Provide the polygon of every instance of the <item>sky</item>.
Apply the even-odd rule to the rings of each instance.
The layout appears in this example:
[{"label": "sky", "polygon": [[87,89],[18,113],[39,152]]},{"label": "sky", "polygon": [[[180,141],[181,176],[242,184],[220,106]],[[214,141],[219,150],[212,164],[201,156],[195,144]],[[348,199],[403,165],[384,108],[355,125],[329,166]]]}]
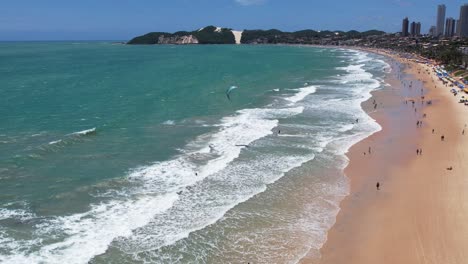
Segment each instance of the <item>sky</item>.
[{"label": "sky", "polygon": [[468,1],[452,0],[441,1],[427,0],[230,0],[0,0],[0,41],[31,40],[128,40],[135,36],[154,31],[173,32],[181,30],[191,31],[209,25],[239,29],[279,29],[285,31],[295,31],[304,29],[325,30],[357,30],[361,31],[376,29],[388,32],[397,32],[401,30],[401,21],[406,16],[412,21],[422,22],[422,32],[427,32],[430,26],[435,25],[437,4],[445,4],[447,8],[446,16],[458,19],[460,6]]}]

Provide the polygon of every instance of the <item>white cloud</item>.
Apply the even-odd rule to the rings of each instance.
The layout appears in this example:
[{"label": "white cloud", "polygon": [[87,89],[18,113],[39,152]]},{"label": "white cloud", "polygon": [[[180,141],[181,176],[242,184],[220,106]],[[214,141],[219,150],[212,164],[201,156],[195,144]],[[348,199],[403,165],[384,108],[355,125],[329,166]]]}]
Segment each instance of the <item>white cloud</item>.
[{"label": "white cloud", "polygon": [[235,2],[239,4],[244,6],[257,5],[265,3],[268,0],[235,0]]}]

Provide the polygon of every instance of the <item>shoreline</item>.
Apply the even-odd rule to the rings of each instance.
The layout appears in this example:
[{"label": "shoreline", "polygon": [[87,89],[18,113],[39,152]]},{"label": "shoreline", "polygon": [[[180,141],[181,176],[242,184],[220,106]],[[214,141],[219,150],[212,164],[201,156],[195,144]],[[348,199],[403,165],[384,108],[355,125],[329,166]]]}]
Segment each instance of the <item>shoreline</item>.
[{"label": "shoreline", "polygon": [[[452,205],[442,194],[448,195],[455,188],[445,189],[440,187],[441,175],[456,174],[458,182],[454,182],[455,186],[468,186],[463,179],[463,172],[468,166],[464,166],[461,161],[455,166],[458,170],[449,172],[444,169],[454,162],[443,158],[451,149],[458,148],[462,155],[466,155],[467,143],[461,144],[461,130],[467,118],[444,118],[454,114],[467,116],[468,108],[456,104],[456,100],[435,76],[429,66],[418,64],[381,50],[354,48],[356,50],[383,55],[392,67],[392,71],[384,80],[392,86],[372,92],[372,97],[361,105],[364,109],[383,129],[353,145],[346,155],[350,161],[344,171],[349,183],[350,193],[340,202],[340,210],[332,227],[328,232],[326,241],[320,251],[322,258],[318,260],[305,256],[299,263],[427,263],[460,263],[467,254],[462,250],[468,243],[468,225],[463,224],[463,216],[456,222],[451,220],[450,214],[441,215],[426,202],[431,199],[439,205],[438,209],[453,211]],[[442,143],[431,132],[432,128],[436,129],[436,134],[442,133],[453,140],[444,143],[444,151],[439,151]],[[419,89],[423,89],[425,98],[432,98],[435,102],[430,107],[420,103]],[[416,99],[415,108],[423,108],[418,112],[414,112],[412,106],[404,103],[409,97]],[[375,100],[383,105],[374,112],[369,111],[369,106]],[[458,206],[464,209],[461,215],[468,216],[467,205],[460,198]],[[435,245],[442,247],[449,245],[454,249],[442,253],[437,251]],[[424,149],[424,156],[416,155],[415,151],[420,148]],[[418,129],[415,123],[421,119],[425,124]],[[442,230],[439,224],[442,218],[447,223]],[[444,243],[434,242],[445,235]],[[457,236],[462,228],[463,234],[461,241]],[[376,182],[380,182],[381,190],[376,190]],[[371,147],[372,154],[362,155]],[[405,69],[400,72],[400,65],[405,65]],[[461,193],[456,193],[460,197],[468,197]],[[403,73],[408,76],[401,80]],[[440,198],[433,193],[441,193]],[[437,234],[430,230],[440,230]],[[427,111],[427,118],[422,117]],[[422,234],[421,227],[426,227]]]}]

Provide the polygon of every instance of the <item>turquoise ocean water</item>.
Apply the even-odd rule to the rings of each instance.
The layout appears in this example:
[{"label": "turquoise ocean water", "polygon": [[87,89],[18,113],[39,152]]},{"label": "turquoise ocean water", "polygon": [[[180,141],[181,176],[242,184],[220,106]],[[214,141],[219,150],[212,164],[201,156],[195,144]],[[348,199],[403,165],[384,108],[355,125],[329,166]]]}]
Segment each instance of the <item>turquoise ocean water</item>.
[{"label": "turquoise ocean water", "polygon": [[[295,263],[310,250],[317,254],[336,215],[339,201],[347,194],[347,182],[342,171],[347,162],[344,153],[354,143],[381,128],[361,110],[360,103],[370,97],[369,92],[382,87],[387,64],[375,56],[352,50],[283,46],[131,46],[99,42],[0,43],[0,263]],[[240,87],[231,93],[231,101],[226,96],[226,89],[234,85]]]}]

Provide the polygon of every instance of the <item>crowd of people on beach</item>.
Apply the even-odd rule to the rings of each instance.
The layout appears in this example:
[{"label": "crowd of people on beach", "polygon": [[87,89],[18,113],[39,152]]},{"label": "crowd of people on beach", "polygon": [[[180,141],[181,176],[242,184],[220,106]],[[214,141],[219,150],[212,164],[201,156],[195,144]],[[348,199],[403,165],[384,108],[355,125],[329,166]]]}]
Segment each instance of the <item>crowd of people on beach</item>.
[{"label": "crowd of people on beach", "polygon": [[[412,80],[407,81],[401,73],[402,71],[402,66],[399,62],[395,62],[394,67],[398,70],[398,74],[396,76],[401,83],[403,89],[402,93],[407,95],[412,94],[414,95],[411,97],[407,97],[404,102],[407,106],[409,103],[414,111],[415,115],[417,115],[416,122],[416,128],[423,128],[423,120],[420,119],[427,118],[427,114],[423,113],[419,114],[416,106],[419,100],[420,102],[421,108],[432,105],[432,100],[425,100],[425,91],[424,84],[428,85],[419,77],[417,84],[414,84]],[[417,69],[418,75],[423,74],[430,74],[429,69],[425,69],[421,67]],[[420,147],[417,147],[416,152],[416,156],[422,156],[424,150]],[[414,96],[415,92],[413,89],[415,85],[419,87],[420,85],[420,90],[416,93],[421,93],[416,97]],[[440,138],[441,142],[445,142],[446,138],[444,134],[440,134]],[[379,190],[381,189],[381,182],[376,182],[376,189]],[[432,76],[432,82],[437,89],[437,83]],[[369,147],[368,152],[364,152],[364,155],[371,154],[371,147]],[[453,170],[453,165],[446,168],[449,172]],[[463,136],[465,133],[466,123],[461,133]],[[374,98],[373,104],[375,110],[377,105]],[[435,128],[432,128],[432,134],[436,134]],[[404,67],[410,67],[407,63]]]}]

